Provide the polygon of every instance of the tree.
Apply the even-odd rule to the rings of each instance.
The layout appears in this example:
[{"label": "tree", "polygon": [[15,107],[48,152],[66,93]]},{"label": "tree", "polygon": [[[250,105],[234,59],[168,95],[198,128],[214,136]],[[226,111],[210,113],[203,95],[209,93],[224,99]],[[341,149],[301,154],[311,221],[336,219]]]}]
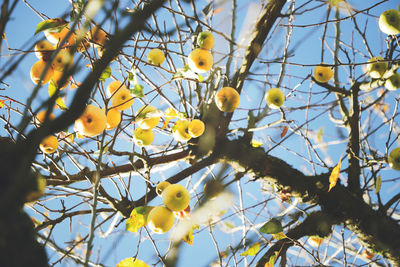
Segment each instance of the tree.
[{"label": "tree", "polygon": [[[3,125],[1,144],[0,252],[6,266],[21,266],[35,262],[41,267],[66,262],[87,266],[114,265],[128,257],[132,265],[135,258],[151,265],[178,266],[191,244],[193,250],[206,250],[199,256],[219,266],[326,265],[400,264],[400,239],[397,159],[392,158],[399,134],[396,83],[400,55],[398,35],[388,35],[379,31],[378,18],[383,11],[397,8],[393,0],[374,3],[359,1],[257,1],[251,4],[240,1],[109,1],[87,1],[72,1],[64,16],[52,17],[45,15],[46,6],[35,7],[25,0],[24,6],[41,17],[34,36],[20,49],[13,48],[8,30],[14,21],[24,20],[16,12],[17,1],[3,2],[1,17],[2,46],[6,43],[12,56],[1,65],[1,118]],[[190,208],[175,215],[175,226],[164,235],[155,234],[147,223],[153,206],[165,205],[155,190],[160,181],[184,185],[190,192]],[[49,83],[36,85],[28,97],[16,93],[15,74],[18,69],[31,69],[25,63],[33,58],[35,42],[46,37],[56,42],[54,47],[43,49],[41,56],[44,68],[39,74],[52,71]],[[232,112],[222,112],[215,102],[215,96],[222,87],[230,87],[240,94],[240,106]],[[212,69],[201,72],[210,60],[207,49],[197,50],[201,55],[188,55],[202,44],[198,40],[203,31],[209,31],[215,39]],[[122,107],[122,119],[113,130],[105,130],[98,122],[89,132],[84,125],[96,121],[105,122],[105,113]],[[270,88],[279,88],[285,95],[284,105],[271,105],[264,100]],[[143,126],[141,119],[156,119],[157,126],[151,130],[155,137],[152,141],[147,130],[140,138],[135,130]],[[198,137],[189,135],[187,125],[196,118],[205,123],[205,132]],[[166,58],[160,65],[147,55],[154,48],[159,48]],[[44,138],[50,135],[58,138],[47,145],[58,149],[54,152],[43,148]],[[88,104],[100,108],[82,121]],[[47,184],[44,196],[37,197],[44,180]],[[332,72],[333,77],[327,81],[320,78]],[[46,112],[41,121],[36,116],[41,110]],[[118,85],[108,89],[112,81],[121,81]],[[146,113],[140,107],[156,107]],[[38,80],[45,82],[46,75],[38,75]],[[321,75],[313,70],[323,66]],[[124,90],[129,90],[128,96],[119,94]],[[123,242],[122,237],[129,237],[130,243]],[[60,72],[57,80],[54,71]]]}]

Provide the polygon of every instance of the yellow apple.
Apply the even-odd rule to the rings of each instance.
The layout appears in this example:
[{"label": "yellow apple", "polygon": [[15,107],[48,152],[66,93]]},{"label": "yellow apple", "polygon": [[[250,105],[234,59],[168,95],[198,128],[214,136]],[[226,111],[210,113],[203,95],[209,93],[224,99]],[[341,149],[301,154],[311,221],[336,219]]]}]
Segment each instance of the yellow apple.
[{"label": "yellow apple", "polygon": [[121,121],[121,113],[116,109],[109,109],[106,115],[107,122],[106,125],[106,129],[109,130],[113,129],[118,126]]},{"label": "yellow apple", "polygon": [[111,103],[113,107],[119,110],[125,110],[129,108],[133,105],[134,99],[130,94],[130,90],[125,88],[121,88],[113,94],[111,98]]},{"label": "yellow apple", "polygon": [[58,146],[58,141],[56,136],[50,135],[43,139],[41,143],[40,144],[40,149],[41,149],[43,153],[48,154],[54,153],[57,150]]},{"label": "yellow apple", "polygon": [[108,96],[111,97],[116,90],[123,89],[127,89],[127,87],[121,82],[117,80],[115,81],[113,81],[107,86],[106,91]]},{"label": "yellow apple", "polygon": [[316,81],[321,83],[325,83],[329,81],[333,76],[333,72],[331,68],[327,66],[320,65],[315,67],[313,75]]},{"label": "yellow apple", "polygon": [[157,48],[153,48],[148,54],[147,58],[148,62],[154,65],[160,66],[164,61],[165,60],[165,56],[162,50],[161,50]]},{"label": "yellow apple", "polygon": [[100,134],[105,130],[107,121],[106,115],[104,110],[96,106],[92,105],[88,105],[85,110],[83,114],[76,120],[74,126],[74,130],[79,134],[83,136],[90,137],[94,137]]},{"label": "yellow apple", "polygon": [[30,72],[30,76],[33,83],[38,84],[41,80],[41,84],[45,84],[49,82],[53,74],[53,69],[50,65],[48,68],[42,79],[41,78],[42,74],[44,71],[46,67],[46,62],[45,62],[41,60],[36,62],[35,62],[31,68]]},{"label": "yellow apple", "polygon": [[273,88],[269,90],[268,91],[265,97],[265,100],[270,108],[273,109],[279,109],[283,104],[285,100],[285,96],[282,91],[278,88]]},{"label": "yellow apple", "polygon": [[188,127],[188,132],[191,137],[196,138],[200,136],[204,133],[205,129],[205,123],[198,119],[193,119],[195,120],[190,121]]},{"label": "yellow apple", "polygon": [[199,48],[194,50],[189,54],[188,58],[188,62],[189,68],[193,71],[197,73],[203,73],[207,72],[212,68],[213,62],[213,57],[211,53],[207,50]]},{"label": "yellow apple", "polygon": [[136,128],[134,132],[134,139],[136,144],[140,146],[147,146],[151,144],[153,142],[154,138],[154,134],[152,130],[150,129],[148,129]]},{"label": "yellow apple", "polygon": [[[44,122],[47,110],[42,110],[44,111],[41,111],[36,115],[35,120],[36,123],[39,124]],[[54,114],[52,113],[50,113],[48,117],[49,120],[54,120],[55,118]]]},{"label": "yellow apple", "polygon": [[155,206],[149,213],[147,219],[147,224],[148,226],[154,233],[161,234],[165,233],[171,229],[173,225],[175,220],[175,216],[173,215],[172,211],[167,208],[163,206]]},{"label": "yellow apple", "polygon": [[[387,70],[388,66],[387,62],[383,61],[384,62],[378,62],[385,59],[381,58],[383,57],[373,57],[367,61],[369,62],[375,62],[375,63],[367,64],[366,69],[371,78],[378,79],[382,77],[385,73]],[[379,61],[377,62],[374,61]]]},{"label": "yellow apple", "polygon": [[239,106],[240,100],[240,96],[238,92],[233,88],[231,87],[224,87],[219,90],[215,96],[215,102],[219,110],[223,112],[232,112]]},{"label": "yellow apple", "polygon": [[63,76],[64,72],[58,71],[56,70],[55,69],[51,78],[51,80],[55,83],[56,87],[60,89],[61,90],[67,87],[70,80],[71,80],[71,76],[65,78],[64,82],[62,83],[61,84],[61,80]]},{"label": "yellow apple", "polygon": [[176,124],[173,129],[173,136],[176,141],[181,142],[185,142],[191,139],[191,135],[189,134],[188,129],[190,123],[188,120],[184,119],[182,120],[178,120],[176,123]]},{"label": "yellow apple", "polygon": [[159,183],[158,183],[156,187],[156,192],[158,196],[161,196],[163,191],[166,190],[164,189],[170,185],[171,184],[167,181],[163,181]]},{"label": "yellow apple", "polygon": [[163,190],[162,195],[163,202],[166,207],[172,211],[181,211],[185,209],[189,205],[190,199],[190,195],[187,189],[183,186],[179,184],[171,184]]},{"label": "yellow apple", "polygon": [[143,129],[153,129],[159,122],[161,118],[159,111],[154,106],[150,105],[144,105],[136,112],[135,119],[136,123]]},{"label": "yellow apple", "polygon": [[99,27],[96,26],[92,28],[91,29],[88,33],[88,37],[90,42],[94,43],[96,45],[104,46],[107,40],[107,33]]},{"label": "yellow apple", "polygon": [[36,57],[41,60],[46,61],[50,58],[52,53],[55,48],[54,48],[53,44],[46,40],[43,40],[36,43],[34,48]]},{"label": "yellow apple", "polygon": [[388,161],[389,165],[392,169],[399,170],[400,172],[400,147],[396,147],[398,148],[393,149],[390,153],[388,157]]},{"label": "yellow apple", "polygon": [[58,52],[51,64],[54,70],[62,72],[67,69],[71,67],[73,63],[73,56],[68,50],[64,49],[63,49],[59,51]]},{"label": "yellow apple", "polygon": [[213,34],[209,31],[204,31],[200,33],[197,39],[197,44],[198,44],[200,48],[209,50],[213,47],[214,43],[214,38]]},{"label": "yellow apple", "polygon": [[380,15],[378,23],[379,25],[380,30],[386,34],[391,35],[396,35],[400,33],[400,11],[393,9],[389,9],[384,12]]},{"label": "yellow apple", "polygon": [[400,88],[400,73],[395,73],[392,75],[386,80],[384,85],[387,89],[392,91],[396,90]]}]

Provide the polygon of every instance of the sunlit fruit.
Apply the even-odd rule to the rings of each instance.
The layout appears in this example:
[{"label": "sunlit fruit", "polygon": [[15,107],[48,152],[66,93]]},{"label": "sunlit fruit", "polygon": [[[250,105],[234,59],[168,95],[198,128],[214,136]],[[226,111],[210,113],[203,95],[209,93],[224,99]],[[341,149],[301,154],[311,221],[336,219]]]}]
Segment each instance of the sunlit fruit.
[{"label": "sunlit fruit", "polygon": [[189,134],[188,129],[190,123],[188,120],[184,119],[182,120],[178,120],[176,123],[176,124],[173,129],[173,136],[176,141],[181,142],[186,142],[192,138],[193,137]]},{"label": "sunlit fruit", "polygon": [[[43,123],[44,122],[47,110],[42,110],[44,111],[41,111],[36,115],[35,120],[37,124]],[[50,113],[48,117],[49,120],[53,120],[55,119],[55,115],[52,113]]]},{"label": "sunlit fruit", "polygon": [[207,181],[204,186],[203,191],[206,197],[207,197],[210,199],[214,199],[224,191],[224,187],[221,182],[213,179],[208,181]]},{"label": "sunlit fruit", "polygon": [[204,133],[205,129],[205,123],[198,119],[193,119],[195,120],[190,121],[188,127],[188,132],[191,137],[196,138],[200,136]]},{"label": "sunlit fruit", "polygon": [[51,65],[54,69],[54,70],[62,72],[67,69],[71,67],[73,63],[73,56],[68,50],[64,49],[63,49],[59,51],[58,52],[51,64]]},{"label": "sunlit fruit", "polygon": [[135,118],[136,123],[143,129],[153,129],[159,122],[161,118],[160,113],[154,106],[150,105],[145,105],[140,108],[136,113]]},{"label": "sunlit fruit", "polygon": [[315,67],[313,75],[316,81],[321,83],[325,83],[329,81],[333,76],[333,72],[331,68],[327,66],[323,66],[321,65]]},{"label": "sunlit fruit", "polygon": [[42,79],[41,78],[43,72],[44,74],[44,71],[46,67],[46,62],[45,62],[41,60],[36,62],[35,62],[31,68],[30,72],[30,76],[33,83],[37,84],[41,81],[41,84],[45,84],[49,82],[53,74],[53,68],[50,66],[48,66],[46,71]]},{"label": "sunlit fruit", "polygon": [[113,93],[117,90],[122,89],[127,89],[127,87],[121,82],[117,80],[118,81],[113,81],[107,86],[106,91],[108,96],[111,97]]},{"label": "sunlit fruit", "polygon": [[[378,79],[382,77],[385,73],[387,70],[388,66],[387,62],[384,61],[380,62],[381,60],[385,60],[381,57],[372,57],[372,58],[367,61],[369,62],[375,62],[375,63],[367,64],[366,69],[371,78]],[[379,61],[377,62],[374,61]]]},{"label": "sunlit fruit", "polygon": [[125,110],[129,108],[133,105],[134,99],[130,94],[130,90],[129,90],[125,88],[121,88],[113,94],[111,98],[111,103],[113,107],[119,110]]},{"label": "sunlit fruit", "polygon": [[159,48],[154,48],[148,53],[147,58],[148,62],[154,65],[160,66],[164,61],[165,60],[165,56],[162,50],[158,49]]},{"label": "sunlit fruit", "polygon": [[161,196],[163,191],[166,190],[164,189],[170,185],[171,184],[167,181],[163,181],[159,183],[158,183],[156,187],[156,192],[158,196]]},{"label": "sunlit fruit", "polygon": [[53,74],[51,78],[52,82],[53,81],[57,88],[58,88],[61,90],[67,87],[71,79],[71,76],[65,77],[63,77],[64,74],[65,73],[60,71],[54,70]]},{"label": "sunlit fruit", "polygon": [[152,130],[150,129],[148,129],[136,128],[134,132],[134,140],[137,145],[142,146],[147,146],[151,144],[153,142],[154,138],[154,134]]},{"label": "sunlit fruit", "polygon": [[400,88],[400,73],[395,73],[392,75],[386,80],[384,85],[387,89],[392,91],[396,90]]},{"label": "sunlit fruit", "polygon": [[38,42],[35,45],[34,49],[36,57],[44,61],[46,61],[50,58],[52,53],[55,48],[54,48],[53,44],[46,40],[42,40]]},{"label": "sunlit fruit", "polygon": [[209,50],[210,49],[213,47],[214,43],[214,38],[213,34],[209,31],[204,31],[200,33],[197,39],[197,44],[198,44],[200,48]]},{"label": "sunlit fruit", "polygon": [[166,207],[172,211],[180,211],[185,209],[189,205],[190,199],[190,195],[187,189],[183,186],[179,184],[171,184],[163,190],[162,195],[163,202]]},{"label": "sunlit fruit", "polygon": [[172,211],[167,208],[163,206],[155,206],[149,213],[147,219],[147,224],[148,226],[154,233],[161,234],[165,233],[171,229],[174,223],[175,217],[172,212]]},{"label": "sunlit fruit", "polygon": [[265,101],[266,101],[268,106],[273,109],[277,109],[281,107],[283,104],[285,100],[285,96],[283,92],[278,88],[273,88],[269,90],[268,90],[267,94],[266,92]]},{"label": "sunlit fruit", "polygon": [[391,35],[396,35],[400,33],[400,11],[393,9],[389,9],[382,13],[379,18],[379,22],[378,22],[380,30],[386,34]]},{"label": "sunlit fruit", "polygon": [[400,170],[400,147],[396,147],[398,148],[393,149],[390,153],[388,157],[388,161],[389,165],[392,169],[399,170]]},{"label": "sunlit fruit", "polygon": [[325,239],[318,236],[311,236],[308,240],[310,245],[315,247],[319,247],[323,242],[324,240]]},{"label": "sunlit fruit", "polygon": [[107,121],[106,115],[104,110],[94,105],[88,105],[85,110],[81,117],[76,120],[74,125],[74,129],[79,135],[90,137],[94,137],[100,134],[105,130]]},{"label": "sunlit fruit", "polygon": [[213,57],[211,53],[208,50],[199,48],[194,50],[189,54],[188,58],[188,62],[189,68],[193,71],[197,73],[203,73],[207,72],[212,68],[213,62]]},{"label": "sunlit fruit", "polygon": [[223,112],[232,112],[239,106],[240,100],[240,96],[239,94],[234,88],[230,87],[224,87],[219,90],[215,96],[215,102],[219,110]]},{"label": "sunlit fruit", "polygon": [[121,121],[121,112],[116,109],[111,109],[107,111],[106,118],[107,118],[106,129],[109,130],[113,129],[118,126]]},{"label": "sunlit fruit", "polygon": [[43,139],[40,144],[40,148],[43,153],[48,154],[54,153],[57,150],[58,146],[58,141],[56,136],[50,135]]},{"label": "sunlit fruit", "polygon": [[92,28],[91,29],[88,33],[88,37],[90,42],[94,43],[96,45],[104,46],[107,40],[107,33],[99,27],[96,26]]},{"label": "sunlit fruit", "polygon": [[[49,42],[50,42],[54,45],[58,45],[61,41],[65,39],[65,38],[69,32],[69,28],[68,27],[64,27],[61,31],[58,32],[44,31],[45,36]],[[75,35],[72,33],[65,42],[65,45],[63,46],[68,46],[76,44]]]}]

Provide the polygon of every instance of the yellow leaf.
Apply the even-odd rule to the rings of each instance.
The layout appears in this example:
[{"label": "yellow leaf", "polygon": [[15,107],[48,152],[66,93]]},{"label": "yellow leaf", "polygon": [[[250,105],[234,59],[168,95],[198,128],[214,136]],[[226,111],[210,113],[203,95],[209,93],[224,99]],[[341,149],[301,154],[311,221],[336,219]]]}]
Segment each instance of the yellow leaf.
[{"label": "yellow leaf", "polygon": [[7,40],[5,33],[3,31],[2,39]]},{"label": "yellow leaf", "polygon": [[5,100],[0,100],[0,107],[1,109],[4,105]]},{"label": "yellow leaf", "polygon": [[56,103],[60,109],[65,110],[67,110],[68,109],[65,104],[62,98],[60,97],[58,97],[55,102],[56,102]]},{"label": "yellow leaf", "polygon": [[329,183],[330,183],[329,187],[328,192],[335,186],[339,177],[341,165],[341,158],[338,163],[333,169],[329,178]]},{"label": "yellow leaf", "polygon": [[317,140],[318,142],[322,142],[323,135],[324,131],[324,128],[320,128],[317,134]]},{"label": "yellow leaf", "polygon": [[199,225],[194,225],[188,233],[189,234],[185,235],[183,241],[190,245],[194,244],[193,243],[193,230],[195,229],[199,229]]},{"label": "yellow leaf", "polygon": [[376,194],[378,194],[381,188],[382,180],[382,178],[380,174],[377,178],[377,179],[375,183],[375,188]]},{"label": "yellow leaf", "polygon": [[256,147],[255,148],[262,146],[263,143],[260,141],[252,139],[251,142],[252,147]]},{"label": "yellow leaf", "polygon": [[278,232],[280,233],[272,234],[272,235],[274,239],[278,240],[283,239],[287,237],[283,232]]},{"label": "yellow leaf", "polygon": [[132,210],[130,217],[126,222],[126,230],[133,232],[136,232],[147,223],[147,216],[150,211],[153,207],[149,206],[139,206]]},{"label": "yellow leaf", "polygon": [[257,251],[258,252],[260,248],[260,244],[261,243],[257,242],[255,243],[248,248],[247,250],[240,254],[240,256],[252,256],[256,255]]},{"label": "yellow leaf", "polygon": [[132,257],[131,258],[127,258],[119,262],[116,266],[117,267],[150,267],[146,263],[136,258]]}]

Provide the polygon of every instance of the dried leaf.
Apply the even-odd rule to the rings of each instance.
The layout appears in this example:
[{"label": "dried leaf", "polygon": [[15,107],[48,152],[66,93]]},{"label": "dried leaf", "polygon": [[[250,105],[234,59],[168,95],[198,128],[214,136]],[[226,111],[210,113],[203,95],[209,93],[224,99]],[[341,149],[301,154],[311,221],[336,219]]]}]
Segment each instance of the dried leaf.
[{"label": "dried leaf", "polygon": [[136,258],[132,257],[131,258],[127,258],[119,262],[116,266],[117,267],[150,267],[146,263]]},{"label": "dried leaf", "polygon": [[246,250],[242,253],[241,252],[240,256],[252,256],[256,255],[260,248],[260,244],[261,243],[257,242],[252,245]]},{"label": "dried leaf", "polygon": [[328,192],[335,186],[339,177],[341,165],[341,158],[338,163],[333,169],[329,178],[329,183],[330,183],[329,187]]},{"label": "dried leaf", "polygon": [[380,174],[377,178],[377,179],[375,183],[375,188],[376,194],[378,194],[381,188],[382,180],[382,178]]},{"label": "dried leaf", "polygon": [[286,135],[288,131],[288,127],[286,126],[284,126],[282,130],[282,132],[280,136],[282,138]]},{"label": "dried leaf", "polygon": [[126,222],[126,230],[133,232],[137,232],[140,228],[147,224],[147,217],[150,211],[153,207],[151,206],[139,206],[132,210],[130,217]]},{"label": "dried leaf", "polygon": [[191,229],[187,234],[188,235],[185,235],[183,239],[184,241],[185,242],[190,245],[193,245],[193,230],[195,229],[199,229],[199,225],[193,225]]}]

